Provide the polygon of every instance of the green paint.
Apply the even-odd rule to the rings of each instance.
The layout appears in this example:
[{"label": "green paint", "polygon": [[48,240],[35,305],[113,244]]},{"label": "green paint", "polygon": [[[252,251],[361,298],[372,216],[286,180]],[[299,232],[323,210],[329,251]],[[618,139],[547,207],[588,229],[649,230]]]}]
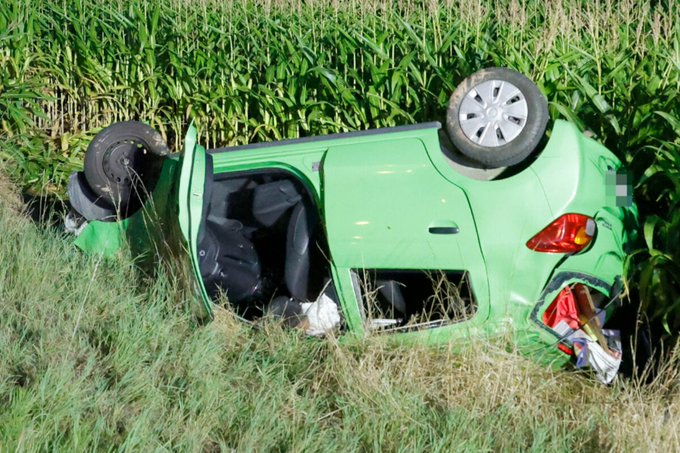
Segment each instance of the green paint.
[{"label": "green paint", "polygon": [[208,297],[200,274],[197,245],[199,232],[203,219],[201,218],[203,207],[207,159],[205,149],[196,143],[197,130],[191,125],[185,139],[184,153],[182,159],[178,193],[179,213],[179,224],[189,252],[193,269],[197,277],[198,288],[207,314],[212,316],[211,302]]}]

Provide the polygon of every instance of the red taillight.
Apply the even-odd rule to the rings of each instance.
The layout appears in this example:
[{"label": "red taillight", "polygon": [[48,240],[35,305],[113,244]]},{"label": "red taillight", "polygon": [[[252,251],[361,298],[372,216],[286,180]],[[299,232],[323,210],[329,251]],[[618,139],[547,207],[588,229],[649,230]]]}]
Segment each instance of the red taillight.
[{"label": "red taillight", "polygon": [[570,347],[565,345],[561,343],[558,343],[558,349],[564,353],[568,355],[573,356],[574,355],[574,351]]},{"label": "red taillight", "polygon": [[545,228],[526,243],[527,247],[537,252],[552,253],[573,253],[581,251],[589,245],[595,235],[596,225],[594,220],[587,216],[579,214],[564,214]]},{"label": "red taillight", "polygon": [[[581,327],[580,320],[580,313],[574,293],[570,287],[565,287],[545,311],[542,319],[544,324],[554,330],[557,328],[561,331],[566,327],[575,331]],[[559,350],[568,355],[574,355],[573,348],[560,342],[558,342],[557,346]],[[559,324],[563,324],[562,326],[558,327]]]},{"label": "red taillight", "polygon": [[555,328],[560,321],[563,321],[570,329],[577,330],[581,327],[579,317],[580,313],[576,303],[575,296],[570,287],[565,287],[545,311],[542,319],[544,324],[551,328]]}]

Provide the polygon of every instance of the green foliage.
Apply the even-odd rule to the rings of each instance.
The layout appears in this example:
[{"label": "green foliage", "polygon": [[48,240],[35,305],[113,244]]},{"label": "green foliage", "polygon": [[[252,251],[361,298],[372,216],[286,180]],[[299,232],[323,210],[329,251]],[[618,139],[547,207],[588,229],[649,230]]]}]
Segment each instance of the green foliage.
[{"label": "green foliage", "polygon": [[47,145],[52,153],[70,149],[70,138],[123,119],[141,118],[171,137],[171,144],[178,144],[188,120],[195,119],[208,147],[367,128],[389,126],[443,118],[448,95],[462,78],[481,67],[493,65],[511,66],[537,80],[551,101],[554,117],[564,116],[593,131],[627,161],[653,139],[672,142],[678,117],[678,59],[677,6],[674,2],[653,6],[630,2],[598,8],[567,2],[508,1],[485,6],[466,1],[420,5],[383,2],[351,3],[246,2],[146,0],[114,1],[93,0],[74,2],[7,0],[0,9],[0,62],[3,68],[0,100],[4,113],[3,131],[10,134],[27,131],[33,122],[51,138]]},{"label": "green foliage", "polygon": [[645,171],[638,185],[639,191],[654,199],[649,199],[652,209],[647,208],[648,216],[644,219],[643,232],[646,247],[638,251],[633,260],[638,265],[633,268],[631,277],[638,285],[642,311],[655,320],[659,320],[667,333],[676,335],[680,328],[680,226],[680,139],[673,143],[666,143],[653,150],[655,159]]}]

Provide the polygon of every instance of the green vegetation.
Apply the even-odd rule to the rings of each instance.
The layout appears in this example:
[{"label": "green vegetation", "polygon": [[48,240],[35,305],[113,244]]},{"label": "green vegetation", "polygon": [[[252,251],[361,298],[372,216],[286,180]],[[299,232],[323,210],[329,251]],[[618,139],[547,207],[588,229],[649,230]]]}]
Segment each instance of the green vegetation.
[{"label": "green vegetation", "polygon": [[[409,1],[194,0],[3,0],[0,4],[0,156],[24,190],[61,195],[69,173],[82,167],[83,152],[96,131],[114,121],[133,118],[148,121],[176,147],[190,119],[195,121],[208,147],[443,119],[447,98],[461,79],[481,67],[510,66],[533,78],[549,99],[552,118],[564,117],[593,132],[630,168],[644,227],[639,247],[627,266],[631,297],[652,320],[674,336],[680,328],[680,5],[675,1],[600,0]],[[678,368],[672,357],[653,385],[642,388],[630,382],[605,390],[578,376],[551,374],[493,345],[461,354],[388,347],[373,339],[363,346],[311,341],[274,328],[266,335],[241,327],[226,314],[220,322],[198,328],[186,308],[188,295],[170,270],[134,288],[130,261],[102,262],[76,254],[68,239],[9,214],[6,207],[0,213],[0,418],[0,449],[104,449],[124,443],[127,447],[178,449],[397,449],[526,450],[609,449],[678,450]],[[0,184],[0,200],[8,189]]]},{"label": "green vegetation", "polygon": [[243,325],[226,312],[205,326],[197,326],[179,277],[166,270],[134,287],[138,271],[124,258],[110,262],[74,253],[70,239],[56,231],[43,229],[8,209],[8,202],[0,203],[0,351],[0,445],[4,451],[83,451],[124,449],[135,451],[500,451],[594,451],[609,450],[678,451],[680,399],[677,385],[678,353],[650,386],[622,380],[610,389],[577,373],[551,372],[512,352],[511,342],[472,346],[460,352],[388,345],[378,336],[361,343],[338,344],[334,339],[318,340],[272,325],[256,331]]}]

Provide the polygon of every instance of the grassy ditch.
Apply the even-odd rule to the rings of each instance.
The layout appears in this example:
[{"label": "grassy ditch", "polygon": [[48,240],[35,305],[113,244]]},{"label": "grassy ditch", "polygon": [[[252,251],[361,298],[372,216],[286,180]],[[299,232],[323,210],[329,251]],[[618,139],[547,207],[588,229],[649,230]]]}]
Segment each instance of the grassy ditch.
[{"label": "grassy ditch", "polygon": [[[680,165],[680,7],[673,1],[504,0],[496,3],[461,0],[425,2],[354,1],[81,0],[5,0],[0,3],[0,155],[23,190],[61,196],[68,173],[81,168],[84,151],[96,131],[112,122],[132,118],[147,121],[176,146],[191,119],[199,126],[201,142],[209,147],[442,119],[451,89],[465,76],[485,66],[510,66],[533,78],[548,97],[552,119],[566,118],[591,131],[630,168],[643,225],[638,246],[628,262],[627,273],[632,299],[660,333],[676,335],[680,328]],[[679,450],[678,351],[670,351],[651,384],[623,380],[606,389],[585,375],[547,371],[516,355],[508,343],[473,345],[461,352],[388,346],[378,338],[355,344],[311,340],[272,325],[264,332],[247,329],[222,312],[219,321],[201,327],[187,308],[194,298],[183,289],[180,276],[165,268],[143,282],[129,260],[103,261],[77,253],[60,231],[38,228],[23,216],[11,185],[0,183],[0,450],[83,450],[125,448],[136,450],[459,450],[482,451]]]},{"label": "grassy ditch", "polygon": [[679,357],[676,351],[649,386],[623,379],[607,389],[586,374],[549,371],[516,354],[509,343],[475,344],[455,353],[445,350],[389,345],[376,336],[362,342],[339,343],[334,339],[311,339],[271,324],[257,331],[239,323],[225,310],[210,325],[198,325],[188,306],[198,301],[184,291],[178,277],[160,268],[154,277],[135,285],[140,276],[127,258],[105,261],[75,252],[69,239],[58,231],[40,228],[10,207],[11,197],[3,195],[0,207],[0,325],[0,443],[7,451],[173,450],[190,451],[312,451],[454,451],[574,451],[592,450],[629,451],[678,451],[680,426]]}]

